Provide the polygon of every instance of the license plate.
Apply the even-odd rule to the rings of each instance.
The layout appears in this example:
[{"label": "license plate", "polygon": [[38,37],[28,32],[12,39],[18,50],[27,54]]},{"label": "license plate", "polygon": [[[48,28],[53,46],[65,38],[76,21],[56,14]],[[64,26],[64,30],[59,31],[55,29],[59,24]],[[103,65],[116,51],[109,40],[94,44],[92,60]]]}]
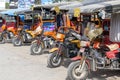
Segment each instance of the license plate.
[{"label": "license plate", "polygon": [[80,52],[84,52],[85,50],[85,48],[80,48]]}]

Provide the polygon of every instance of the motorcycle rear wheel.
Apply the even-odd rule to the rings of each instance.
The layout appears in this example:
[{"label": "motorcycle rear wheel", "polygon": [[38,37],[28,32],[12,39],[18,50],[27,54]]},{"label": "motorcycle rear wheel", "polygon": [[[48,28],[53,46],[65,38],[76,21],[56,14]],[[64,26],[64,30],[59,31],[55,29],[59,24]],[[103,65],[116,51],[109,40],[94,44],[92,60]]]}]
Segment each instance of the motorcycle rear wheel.
[{"label": "motorcycle rear wheel", "polygon": [[[49,57],[48,56],[47,65],[48,65],[48,67],[50,67],[50,68],[55,68],[58,67],[62,65],[62,62],[63,62],[63,56],[61,55],[56,54],[56,52],[53,53],[50,53]],[[59,56],[58,58],[57,56]],[[57,58],[56,57],[57,57]]]},{"label": "motorcycle rear wheel", "polygon": [[85,66],[84,66],[82,71],[80,72],[78,72],[79,64],[80,66],[80,61],[76,61],[74,62],[73,62],[69,65],[67,73],[69,79],[72,80],[86,80],[86,78],[87,78],[89,73],[88,66],[86,63]]}]

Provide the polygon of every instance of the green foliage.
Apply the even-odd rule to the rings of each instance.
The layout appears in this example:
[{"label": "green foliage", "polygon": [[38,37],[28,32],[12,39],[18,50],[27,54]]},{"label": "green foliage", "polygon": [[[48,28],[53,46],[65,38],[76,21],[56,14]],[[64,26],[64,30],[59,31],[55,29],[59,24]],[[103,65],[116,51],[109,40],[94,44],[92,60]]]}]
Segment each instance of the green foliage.
[{"label": "green foliage", "polygon": [[9,9],[9,3],[5,3],[5,8],[8,9]]},{"label": "green foliage", "polygon": [[41,0],[35,0],[35,4],[41,4]]}]

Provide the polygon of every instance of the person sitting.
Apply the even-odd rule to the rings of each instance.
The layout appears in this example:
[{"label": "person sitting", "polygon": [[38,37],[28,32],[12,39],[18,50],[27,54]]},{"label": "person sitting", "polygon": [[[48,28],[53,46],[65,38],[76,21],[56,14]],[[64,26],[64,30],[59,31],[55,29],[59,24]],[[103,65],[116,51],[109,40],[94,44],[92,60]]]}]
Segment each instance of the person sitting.
[{"label": "person sitting", "polygon": [[28,31],[31,33],[31,32],[35,35],[37,35],[41,34],[42,30],[42,23],[43,25],[42,19],[39,15],[38,17],[38,21],[35,25],[34,23],[34,26],[31,27],[37,27],[32,31]]},{"label": "person sitting", "polygon": [[34,34],[40,34],[42,30],[42,27],[43,23],[41,17],[39,16],[38,18],[38,22],[36,26],[37,27],[34,31]]},{"label": "person sitting", "polygon": [[92,22],[88,22],[86,29],[85,27],[84,35],[88,37],[90,41],[91,41],[99,35],[101,35],[103,31],[103,28],[101,26],[99,21],[95,21],[94,23]]}]

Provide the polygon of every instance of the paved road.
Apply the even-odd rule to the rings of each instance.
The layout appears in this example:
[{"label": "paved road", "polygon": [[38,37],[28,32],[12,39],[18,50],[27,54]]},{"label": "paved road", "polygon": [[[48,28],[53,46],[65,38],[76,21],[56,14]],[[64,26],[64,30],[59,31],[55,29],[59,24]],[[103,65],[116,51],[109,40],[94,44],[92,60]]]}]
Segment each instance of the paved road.
[{"label": "paved road", "polygon": [[[66,61],[67,65],[64,65],[58,68],[52,68],[52,69],[47,67],[47,60],[48,54],[38,55],[36,56],[30,55],[29,51],[30,47],[30,46],[15,47],[11,44],[8,43],[4,44],[0,44],[0,80],[68,80],[66,74],[67,76],[67,68],[68,64]],[[102,71],[94,73],[93,72],[92,79],[87,79],[90,80],[120,80],[120,71]]]}]

